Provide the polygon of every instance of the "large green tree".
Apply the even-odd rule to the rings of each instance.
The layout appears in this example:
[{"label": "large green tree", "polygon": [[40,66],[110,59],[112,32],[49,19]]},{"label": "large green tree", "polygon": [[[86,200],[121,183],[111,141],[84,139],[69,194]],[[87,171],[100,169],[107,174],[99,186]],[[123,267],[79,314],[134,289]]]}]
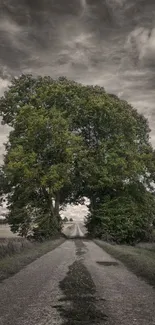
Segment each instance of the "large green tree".
[{"label": "large green tree", "polygon": [[48,237],[60,231],[61,221],[59,214],[61,205],[63,205],[71,187],[72,173],[72,169],[74,158],[78,153],[81,148],[81,141],[80,136],[72,134],[69,130],[69,124],[60,111],[54,107],[47,111],[44,107],[36,108],[30,105],[22,106],[18,113],[14,122],[13,129],[10,133],[7,145],[7,153],[5,157],[3,170],[8,181],[6,189],[9,210],[8,219],[13,231],[19,232],[23,235],[27,235],[29,229],[31,224],[37,224],[47,238]]},{"label": "large green tree", "polygon": [[[57,80],[47,77],[34,77],[30,75],[23,75],[18,78],[14,78],[11,85],[0,101],[0,112],[4,122],[13,128],[6,146],[7,152],[3,168],[9,185],[8,196],[10,211],[10,221],[13,227],[19,226],[15,216],[19,216],[18,220],[27,220],[28,225],[33,216],[41,226],[46,225],[46,231],[53,228],[48,220],[55,226],[58,221],[58,207],[68,202],[78,202],[86,195],[90,200],[90,212],[87,224],[89,232],[101,236],[105,236],[105,232],[116,240],[122,236],[122,241],[128,241],[129,235],[124,236],[123,229],[114,237],[115,227],[105,217],[108,210],[110,221],[115,214],[118,227],[122,228],[123,220],[125,220],[125,228],[129,228],[130,220],[133,225],[129,233],[133,233],[132,240],[139,237],[140,229],[144,235],[144,240],[150,232],[150,226],[154,217],[151,209],[154,205],[155,153],[149,141],[149,128],[147,120],[125,101],[121,100],[116,96],[106,93],[103,87],[95,86],[85,86],[62,77]],[[139,232],[133,234],[134,227],[137,227],[137,220],[139,220]],[[141,188],[143,195],[139,200]],[[16,213],[20,204],[20,213]],[[53,208],[53,199],[56,203]],[[115,204],[116,211],[112,210]],[[23,217],[26,211],[27,217]]]}]

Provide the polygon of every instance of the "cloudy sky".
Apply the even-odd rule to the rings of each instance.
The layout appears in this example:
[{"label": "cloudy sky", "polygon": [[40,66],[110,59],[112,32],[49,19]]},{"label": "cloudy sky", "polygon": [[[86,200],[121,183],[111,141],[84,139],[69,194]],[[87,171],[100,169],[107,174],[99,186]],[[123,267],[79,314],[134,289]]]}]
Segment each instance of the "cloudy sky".
[{"label": "cloudy sky", "polygon": [[85,199],[85,205],[80,205],[82,204],[76,205],[70,205],[65,208],[67,209],[64,209],[61,213],[62,218],[66,217],[68,218],[72,218],[74,220],[82,221],[87,214],[88,213],[88,209],[87,206],[89,203],[88,199]]},{"label": "cloudy sky", "polygon": [[[23,73],[21,72],[45,75],[50,75],[53,77],[64,75],[72,79],[88,84],[99,84],[105,87],[106,90],[114,93],[121,97],[126,99],[149,119],[151,130],[151,141],[155,147],[155,109],[154,109],[155,97],[155,0],[149,0],[41,0],[0,0],[0,95],[2,95],[7,86],[11,76]],[[2,162],[3,152],[3,144],[9,131],[8,127],[0,126],[0,159]]]}]

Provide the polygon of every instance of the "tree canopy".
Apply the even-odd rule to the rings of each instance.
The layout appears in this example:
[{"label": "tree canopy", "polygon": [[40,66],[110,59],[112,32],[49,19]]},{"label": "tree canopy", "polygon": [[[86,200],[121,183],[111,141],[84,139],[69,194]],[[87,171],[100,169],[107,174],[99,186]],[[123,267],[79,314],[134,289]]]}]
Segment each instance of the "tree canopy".
[{"label": "tree canopy", "polygon": [[30,75],[22,75],[18,78],[14,78],[11,85],[0,100],[0,112],[3,124],[7,124],[12,127],[6,147],[6,153],[2,170],[3,178],[1,191],[7,195],[9,212],[8,219],[13,231],[19,231],[26,236],[31,224],[37,224],[47,238],[61,229],[61,220],[59,213],[62,206],[69,202],[74,203],[81,202],[84,196],[90,199],[89,215],[86,224],[89,232],[95,236],[107,238],[120,242],[133,242],[137,240],[146,240],[151,234],[151,225],[154,219],[154,191],[155,169],[155,153],[149,141],[149,128],[148,121],[124,100],[120,100],[117,96],[106,93],[103,87],[95,86],[87,86],[71,81],[64,77],[55,80],[50,77],[34,77]]}]

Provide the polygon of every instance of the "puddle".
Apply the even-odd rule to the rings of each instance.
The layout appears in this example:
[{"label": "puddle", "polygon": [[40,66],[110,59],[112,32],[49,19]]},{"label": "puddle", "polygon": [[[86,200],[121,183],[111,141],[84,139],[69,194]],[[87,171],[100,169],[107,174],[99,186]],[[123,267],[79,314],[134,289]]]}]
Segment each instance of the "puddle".
[{"label": "puddle", "polygon": [[104,266],[117,266],[120,264],[118,262],[112,261],[96,261],[97,264]]},{"label": "puddle", "polygon": [[[83,264],[77,255],[77,260],[70,266],[67,274],[63,281],[61,281],[59,285],[64,296],[59,299],[58,305],[54,306],[59,312],[62,319],[62,325],[82,325],[87,324],[91,325],[106,324],[107,317],[104,311],[105,309],[105,300],[102,298],[96,297],[96,288],[90,274],[87,269]],[[81,246],[79,247],[82,251],[81,243],[77,243]]]},{"label": "puddle", "polygon": [[82,240],[76,240],[74,241],[76,248],[76,256],[79,257],[84,257],[84,253],[85,255],[88,250],[84,244]]}]

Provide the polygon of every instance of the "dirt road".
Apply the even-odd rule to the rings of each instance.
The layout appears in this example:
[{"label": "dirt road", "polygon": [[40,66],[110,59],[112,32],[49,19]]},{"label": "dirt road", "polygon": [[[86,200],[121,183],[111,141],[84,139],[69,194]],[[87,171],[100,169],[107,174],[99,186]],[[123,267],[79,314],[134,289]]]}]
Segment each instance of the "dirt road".
[{"label": "dirt road", "polygon": [[138,278],[130,272],[119,262],[113,259],[93,242],[81,239],[75,240],[68,240],[54,250],[40,258],[31,264],[14,276],[6,280],[0,284],[0,325],[79,325],[83,325],[87,324],[92,325],[102,324],[113,325],[151,325],[155,324],[155,292],[153,288]]}]

